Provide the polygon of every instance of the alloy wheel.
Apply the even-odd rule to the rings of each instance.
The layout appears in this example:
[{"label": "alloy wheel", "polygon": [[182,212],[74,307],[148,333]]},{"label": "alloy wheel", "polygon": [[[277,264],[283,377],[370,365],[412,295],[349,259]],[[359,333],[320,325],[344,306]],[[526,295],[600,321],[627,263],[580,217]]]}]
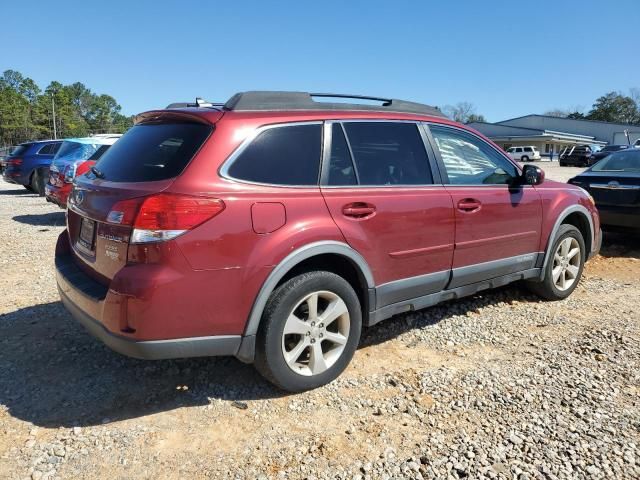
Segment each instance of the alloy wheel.
[{"label": "alloy wheel", "polygon": [[580,269],[581,255],[579,242],[573,237],[566,237],[560,242],[554,255],[552,271],[553,281],[556,288],[561,291],[565,291],[570,288],[577,280]]},{"label": "alloy wheel", "polygon": [[335,293],[328,291],[316,291],[304,297],[291,311],[285,323],[282,338],[282,353],[289,368],[298,374],[308,376],[321,374],[332,366],[340,358],[348,341],[350,328],[350,317],[346,303]]}]

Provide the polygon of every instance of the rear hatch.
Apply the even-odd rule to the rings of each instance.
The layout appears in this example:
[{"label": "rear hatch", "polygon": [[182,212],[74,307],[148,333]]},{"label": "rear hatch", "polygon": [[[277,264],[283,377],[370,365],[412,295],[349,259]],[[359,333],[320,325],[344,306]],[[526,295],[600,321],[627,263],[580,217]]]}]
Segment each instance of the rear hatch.
[{"label": "rear hatch", "polygon": [[130,243],[137,215],[147,200],[159,198],[165,202],[150,202],[150,208],[168,205],[162,194],[184,170],[212,132],[213,125],[203,120],[193,120],[195,116],[173,113],[156,115],[153,120],[135,125],[104,154],[89,172],[76,178],[68,203],[68,231],[70,243],[79,266],[98,281],[107,284],[121,268],[127,264]]}]

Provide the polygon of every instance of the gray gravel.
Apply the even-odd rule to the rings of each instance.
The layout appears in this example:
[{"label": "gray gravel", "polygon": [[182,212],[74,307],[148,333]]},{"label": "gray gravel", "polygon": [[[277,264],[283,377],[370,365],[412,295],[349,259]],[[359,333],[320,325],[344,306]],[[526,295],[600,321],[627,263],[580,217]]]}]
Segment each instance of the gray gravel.
[{"label": "gray gravel", "polygon": [[227,358],[150,362],[128,359],[108,350],[77,326],[58,302],[52,264],[55,241],[64,224],[64,214],[38,197],[0,182],[0,229],[3,247],[0,307],[0,478],[33,479],[76,478],[292,478],[324,479],[441,478],[560,479],[640,478],[640,345],[639,341],[640,255],[636,240],[608,236],[604,254],[586,267],[586,277],[572,297],[563,302],[545,303],[515,286],[485,293],[469,299],[394,318],[366,331],[352,366],[333,385],[291,397],[264,382],[250,367]]}]

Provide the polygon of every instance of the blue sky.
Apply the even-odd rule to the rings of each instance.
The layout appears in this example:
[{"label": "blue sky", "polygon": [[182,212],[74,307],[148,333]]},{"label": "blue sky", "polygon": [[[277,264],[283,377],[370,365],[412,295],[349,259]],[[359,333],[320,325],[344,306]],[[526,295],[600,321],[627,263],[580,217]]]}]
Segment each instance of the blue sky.
[{"label": "blue sky", "polygon": [[442,105],[468,100],[491,121],[558,108],[579,106],[588,109],[597,97],[614,89],[627,93],[630,87],[640,87],[640,63],[638,59],[637,0],[621,1],[433,1],[290,1],[127,1],[91,2],[3,1],[0,52],[0,72],[11,67],[34,79],[42,88],[53,79],[66,83],[80,81],[96,92],[114,95],[127,115],[200,96],[221,102],[238,90],[263,89],[343,92],[386,96]]}]

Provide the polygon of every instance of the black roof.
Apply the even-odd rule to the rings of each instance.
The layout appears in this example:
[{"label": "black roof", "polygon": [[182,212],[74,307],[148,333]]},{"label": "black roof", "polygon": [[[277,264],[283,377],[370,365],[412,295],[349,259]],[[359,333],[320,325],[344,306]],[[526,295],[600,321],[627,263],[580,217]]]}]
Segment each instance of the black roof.
[{"label": "black roof", "polygon": [[[171,103],[167,108],[201,107],[218,108],[229,111],[315,111],[320,110],[343,111],[366,111],[408,113],[444,117],[446,116],[436,107],[418,103],[395,99],[357,95],[278,91],[248,91],[234,94],[225,104],[205,103],[198,98],[195,103]],[[342,99],[354,99],[356,103],[351,103],[324,101],[317,101],[313,98]],[[380,104],[357,103],[358,100],[364,100],[368,102],[377,102]]]}]

